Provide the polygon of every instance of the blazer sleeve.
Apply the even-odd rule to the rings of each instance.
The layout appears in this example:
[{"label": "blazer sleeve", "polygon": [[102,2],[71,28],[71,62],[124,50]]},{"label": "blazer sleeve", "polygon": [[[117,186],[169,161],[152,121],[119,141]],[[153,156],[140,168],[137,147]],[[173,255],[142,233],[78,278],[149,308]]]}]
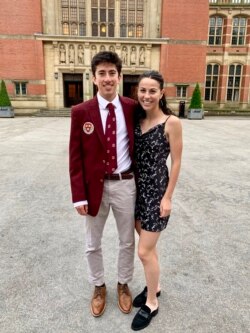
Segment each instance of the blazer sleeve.
[{"label": "blazer sleeve", "polygon": [[70,131],[69,152],[69,168],[71,189],[72,195],[72,199],[73,203],[81,201],[87,200],[86,195],[85,181],[83,171],[83,153],[81,137],[82,131],[80,117],[80,111],[78,107],[73,107],[71,113],[71,127]]}]

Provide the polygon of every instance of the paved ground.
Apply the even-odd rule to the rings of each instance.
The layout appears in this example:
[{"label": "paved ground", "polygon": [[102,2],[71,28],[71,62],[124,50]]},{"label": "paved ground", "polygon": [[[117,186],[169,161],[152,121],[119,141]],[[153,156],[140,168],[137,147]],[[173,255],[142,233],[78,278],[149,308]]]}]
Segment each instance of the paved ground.
[{"label": "paved ground", "polygon": [[[124,333],[131,332],[130,325],[136,310],[126,316],[117,309],[116,288],[116,270],[117,236],[111,213],[105,230],[104,249],[108,295],[108,305],[104,315],[94,319],[89,312],[89,301],[92,291],[87,281],[86,266],[84,255],[84,219],[77,215],[71,205],[68,172],[68,154],[69,118],[17,118],[11,119],[0,119],[0,310],[0,333],[84,333],[101,332]],[[208,118],[204,120],[182,120],[184,132],[184,146],[183,165],[179,183],[175,193],[173,213],[168,227],[161,237],[159,245],[161,256],[162,295],[160,299],[160,313],[145,332],[202,333],[241,333],[250,332],[249,307],[249,251],[250,153],[250,118]],[[131,286],[134,295],[140,291],[144,285],[143,271],[140,262],[136,258],[134,282]]]}]

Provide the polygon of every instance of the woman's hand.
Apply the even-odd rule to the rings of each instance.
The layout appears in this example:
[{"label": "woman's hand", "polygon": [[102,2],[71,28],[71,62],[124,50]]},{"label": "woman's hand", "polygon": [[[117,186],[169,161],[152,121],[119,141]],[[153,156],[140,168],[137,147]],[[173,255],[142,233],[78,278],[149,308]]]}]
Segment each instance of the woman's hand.
[{"label": "woman's hand", "polygon": [[160,204],[160,217],[162,218],[170,215],[172,207],[172,203],[170,198],[163,197]]}]

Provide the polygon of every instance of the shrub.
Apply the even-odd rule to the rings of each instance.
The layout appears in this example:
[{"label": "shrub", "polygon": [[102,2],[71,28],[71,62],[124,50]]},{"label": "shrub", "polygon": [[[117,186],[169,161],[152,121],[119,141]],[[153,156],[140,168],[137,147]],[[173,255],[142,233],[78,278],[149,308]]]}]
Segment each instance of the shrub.
[{"label": "shrub", "polygon": [[0,107],[9,107],[11,106],[11,102],[9,98],[5,83],[2,79],[0,89]]},{"label": "shrub", "polygon": [[199,84],[197,83],[193,92],[191,100],[189,107],[189,109],[201,109],[202,107],[201,91],[200,90]]}]

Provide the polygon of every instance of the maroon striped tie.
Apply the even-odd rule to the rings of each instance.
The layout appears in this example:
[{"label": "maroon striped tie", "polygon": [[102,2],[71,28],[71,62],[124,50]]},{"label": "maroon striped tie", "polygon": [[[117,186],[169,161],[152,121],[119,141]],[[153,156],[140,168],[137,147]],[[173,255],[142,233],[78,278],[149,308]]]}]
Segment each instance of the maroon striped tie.
[{"label": "maroon striped tie", "polygon": [[112,174],[117,168],[117,159],[116,138],[116,129],[117,131],[116,124],[116,118],[114,109],[114,105],[110,102],[107,106],[107,107],[109,111],[106,123],[106,128],[105,132],[106,142],[107,153],[106,164],[105,172],[108,174]]}]

